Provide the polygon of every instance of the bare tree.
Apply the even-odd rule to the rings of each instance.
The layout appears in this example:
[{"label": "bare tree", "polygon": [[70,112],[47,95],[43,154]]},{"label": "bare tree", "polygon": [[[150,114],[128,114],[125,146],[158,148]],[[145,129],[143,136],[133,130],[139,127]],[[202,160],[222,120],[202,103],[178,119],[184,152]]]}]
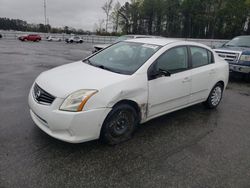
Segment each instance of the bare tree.
[{"label": "bare tree", "polygon": [[103,27],[104,21],[103,19],[99,19],[98,22],[98,31],[101,32],[103,31]]},{"label": "bare tree", "polygon": [[112,10],[112,8],[113,0],[108,0],[103,6],[102,8],[104,11],[106,15],[106,33],[108,29],[108,27],[110,14]]},{"label": "bare tree", "polygon": [[117,2],[114,7],[113,10],[112,14],[111,12],[111,17],[113,25],[113,31],[117,33],[119,25],[120,19],[120,15],[119,11],[121,7],[121,4],[118,2]]}]

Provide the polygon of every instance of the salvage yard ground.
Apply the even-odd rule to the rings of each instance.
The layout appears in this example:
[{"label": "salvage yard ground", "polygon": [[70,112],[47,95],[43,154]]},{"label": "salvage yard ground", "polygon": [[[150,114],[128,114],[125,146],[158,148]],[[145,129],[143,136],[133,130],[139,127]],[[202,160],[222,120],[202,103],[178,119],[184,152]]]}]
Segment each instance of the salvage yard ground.
[{"label": "salvage yard ground", "polygon": [[24,43],[16,40],[0,40],[0,180],[0,187],[33,187],[148,187],[226,187],[250,187],[250,82],[239,79],[232,79],[225,93],[223,101],[217,110],[207,110],[200,104],[153,120],[139,127],[133,139],[125,143],[112,147],[101,144],[97,141],[74,145],[58,141],[48,136],[36,127],[30,118],[27,100],[29,90],[34,80],[41,72],[54,67],[82,59],[92,52],[92,44],[69,44],[43,41],[39,43],[28,42]]}]

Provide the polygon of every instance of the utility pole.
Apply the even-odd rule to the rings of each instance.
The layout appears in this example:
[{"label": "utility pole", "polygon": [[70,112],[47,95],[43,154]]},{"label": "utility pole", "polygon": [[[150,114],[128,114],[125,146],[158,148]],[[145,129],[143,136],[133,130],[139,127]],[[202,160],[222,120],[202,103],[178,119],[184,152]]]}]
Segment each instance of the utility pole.
[{"label": "utility pole", "polygon": [[46,0],[44,0],[44,15],[45,23],[45,27],[47,24],[47,17],[46,4]]}]

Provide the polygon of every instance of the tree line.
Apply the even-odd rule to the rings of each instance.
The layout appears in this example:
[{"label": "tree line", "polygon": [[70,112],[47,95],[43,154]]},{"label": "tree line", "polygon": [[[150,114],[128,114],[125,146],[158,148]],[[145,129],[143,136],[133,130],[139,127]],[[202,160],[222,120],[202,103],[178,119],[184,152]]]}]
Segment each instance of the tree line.
[{"label": "tree line", "polygon": [[33,32],[37,32],[48,33],[46,32],[55,33],[61,33],[72,34],[70,33],[77,34],[87,34],[91,33],[89,31],[85,31],[81,29],[77,29],[70,27],[66,26],[62,28],[59,28],[51,27],[51,25],[47,24],[48,25],[42,24],[30,24],[25,21],[18,19],[0,18],[0,29],[3,30],[7,30],[24,31]]},{"label": "tree line", "polygon": [[[218,38],[225,39],[244,34],[250,34],[250,0],[131,0],[122,5],[118,2],[114,2],[114,0],[109,0],[101,7],[107,18],[99,20],[99,23],[95,24],[95,30],[97,34],[108,35],[135,34],[140,34],[159,35],[169,37],[200,38]],[[62,28],[54,28],[49,25],[39,24],[30,24],[25,21],[18,19],[0,18],[0,29],[5,30],[12,30],[36,32],[67,33],[84,34],[91,33],[81,29],[77,29],[66,26]]]},{"label": "tree line", "polygon": [[112,0],[108,0],[102,8],[107,16],[107,19],[101,22],[106,22],[106,28],[101,27],[100,23],[97,32],[102,33],[108,31],[107,24],[112,32],[117,33],[121,32],[124,34],[139,34],[160,35],[170,37],[201,38],[231,38],[238,35],[246,34],[250,34],[250,0],[132,0],[122,5],[118,2],[116,3]]}]

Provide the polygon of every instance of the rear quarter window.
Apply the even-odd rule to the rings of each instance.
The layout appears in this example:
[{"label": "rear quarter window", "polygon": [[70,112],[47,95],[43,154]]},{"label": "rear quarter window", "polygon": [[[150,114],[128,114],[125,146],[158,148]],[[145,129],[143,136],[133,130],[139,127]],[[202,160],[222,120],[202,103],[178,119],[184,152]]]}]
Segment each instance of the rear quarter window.
[{"label": "rear quarter window", "polygon": [[192,67],[195,68],[207,65],[213,63],[214,63],[214,57],[212,52],[207,49],[201,47],[191,46],[190,48],[192,63]]}]

